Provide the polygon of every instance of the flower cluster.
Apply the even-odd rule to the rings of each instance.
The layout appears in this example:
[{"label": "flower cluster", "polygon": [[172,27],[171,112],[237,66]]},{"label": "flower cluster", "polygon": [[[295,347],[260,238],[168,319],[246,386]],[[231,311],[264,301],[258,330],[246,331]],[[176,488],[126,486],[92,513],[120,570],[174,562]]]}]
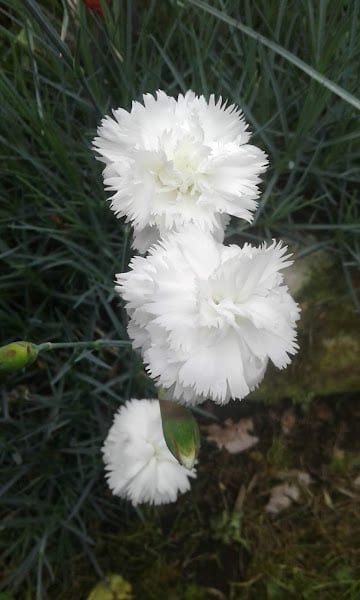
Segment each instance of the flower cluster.
[{"label": "flower cluster", "polygon": [[[111,207],[117,217],[123,217],[133,225],[135,248],[144,255],[132,259],[129,272],[116,275],[116,289],[125,301],[129,319],[128,331],[135,348],[140,350],[148,373],[173,400],[188,405],[195,405],[208,398],[222,405],[233,398],[242,399],[261,382],[269,360],[280,369],[286,367],[297,349],[295,325],[300,313],[284,282],[282,271],[291,264],[286,246],[274,241],[269,245],[224,245],[224,231],[232,216],[251,222],[257,206],[260,177],[267,165],[267,157],[263,151],[249,143],[250,133],[241,111],[234,105],[229,105],[211,95],[208,101],[190,91],[173,99],[160,90],[155,96],[144,94],[143,103],[134,102],[130,113],[120,108],[102,121],[93,144],[99,158],[105,165],[103,173],[105,187],[111,194]],[[166,487],[164,481],[163,453],[153,448],[160,448],[163,441],[161,430],[150,415],[156,405],[143,402],[120,410],[104,448],[104,457],[110,471],[109,483],[114,492],[137,502],[146,501],[158,503],[171,500],[190,486],[182,467],[176,472],[173,460],[166,464]],[[134,422],[142,444],[133,442]]]}]

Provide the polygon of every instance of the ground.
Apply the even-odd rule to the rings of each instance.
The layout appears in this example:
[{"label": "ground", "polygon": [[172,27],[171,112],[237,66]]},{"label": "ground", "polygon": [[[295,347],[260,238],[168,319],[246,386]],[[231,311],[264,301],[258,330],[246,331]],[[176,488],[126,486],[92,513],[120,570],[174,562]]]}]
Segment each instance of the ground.
[{"label": "ground", "polygon": [[[284,401],[271,408],[256,402],[231,403],[224,409],[215,409],[211,403],[204,407],[222,420],[230,418],[235,424],[249,418],[253,420],[253,433],[260,441],[247,450],[233,455],[206,439],[211,420],[201,416],[203,440],[198,469],[198,477],[191,491],[175,504],[160,508],[146,508],[141,512],[144,522],[135,515],[128,529],[124,529],[120,522],[97,532],[97,552],[103,571],[120,573],[132,584],[134,597],[143,599],[192,600],[217,598],[225,600],[299,599],[357,599],[360,594],[360,530],[358,514],[360,491],[360,398],[355,394],[324,399],[316,399],[305,409]],[[287,508],[270,510],[269,499],[274,486],[280,495],[283,484],[298,487],[297,497]],[[84,581],[77,580],[82,589]]]}]

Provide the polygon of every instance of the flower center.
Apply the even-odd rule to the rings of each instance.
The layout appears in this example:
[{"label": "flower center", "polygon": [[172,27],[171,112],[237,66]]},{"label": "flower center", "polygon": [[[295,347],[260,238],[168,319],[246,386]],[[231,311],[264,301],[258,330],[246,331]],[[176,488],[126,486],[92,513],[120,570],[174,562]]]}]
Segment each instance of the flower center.
[{"label": "flower center", "polygon": [[163,147],[158,156],[157,163],[153,165],[152,172],[155,182],[162,192],[174,192],[174,201],[183,200],[185,195],[194,199],[199,193],[198,179],[200,174],[199,167],[201,160],[201,150],[204,151],[198,142],[187,136],[182,139],[174,141],[170,138],[163,143]]},{"label": "flower center", "polygon": [[199,317],[201,325],[212,328],[225,329],[229,327],[238,328],[242,320],[245,318],[242,313],[242,305],[246,296],[243,296],[243,284],[237,272],[238,270],[237,260],[231,260],[226,263],[218,266],[208,280],[199,283],[198,294]]},{"label": "flower center", "polygon": [[223,295],[219,289],[211,289],[211,285],[207,284],[206,286],[207,290],[203,289],[199,294],[199,319],[200,325],[207,327],[221,329],[230,326],[235,327],[237,319],[236,308],[234,301],[230,298],[223,297]]}]

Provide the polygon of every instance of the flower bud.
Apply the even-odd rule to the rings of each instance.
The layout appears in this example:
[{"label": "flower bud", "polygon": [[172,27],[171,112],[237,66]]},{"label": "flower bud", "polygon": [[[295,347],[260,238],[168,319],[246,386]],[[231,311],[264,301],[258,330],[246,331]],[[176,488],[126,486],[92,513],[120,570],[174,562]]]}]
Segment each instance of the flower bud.
[{"label": "flower bud", "polygon": [[38,349],[36,345],[26,341],[16,341],[8,344],[4,346],[0,347],[0,373],[5,372],[12,372],[29,365],[38,357]]},{"label": "flower bud", "polygon": [[191,470],[195,462],[199,451],[200,443],[200,437],[199,428],[196,420],[190,410],[184,406],[174,401],[161,398],[164,391],[160,390],[160,394],[159,402],[161,414],[163,434],[167,447],[180,464]]}]

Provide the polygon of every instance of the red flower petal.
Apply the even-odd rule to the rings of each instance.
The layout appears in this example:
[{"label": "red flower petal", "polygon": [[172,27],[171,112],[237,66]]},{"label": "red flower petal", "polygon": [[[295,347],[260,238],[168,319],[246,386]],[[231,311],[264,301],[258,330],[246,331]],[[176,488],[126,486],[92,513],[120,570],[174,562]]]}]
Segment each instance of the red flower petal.
[{"label": "red flower petal", "polygon": [[102,15],[102,8],[100,2],[100,0],[83,0],[83,2],[87,8],[95,12],[100,15]]}]

